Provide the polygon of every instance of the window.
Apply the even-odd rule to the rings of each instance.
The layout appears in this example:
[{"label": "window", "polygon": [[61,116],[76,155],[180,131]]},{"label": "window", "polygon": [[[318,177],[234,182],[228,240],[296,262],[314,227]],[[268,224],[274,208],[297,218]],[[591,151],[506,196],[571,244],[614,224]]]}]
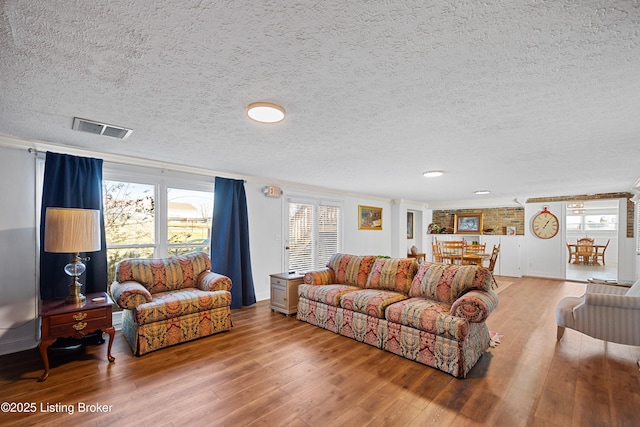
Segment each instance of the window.
[{"label": "window", "polygon": [[177,178],[175,180],[165,174],[159,175],[156,170],[145,173],[130,172],[133,168],[125,170],[104,168],[103,191],[108,267],[108,284],[115,280],[115,265],[124,258],[158,258],[195,251],[209,252],[213,206],[213,184],[208,177],[193,176],[193,179]]},{"label": "window", "polygon": [[213,209],[213,194],[209,192],[197,191],[174,188],[168,188],[167,193],[167,221],[169,254],[178,255],[193,251],[200,251],[209,252]]},{"label": "window", "polygon": [[341,220],[341,208],[339,203],[313,200],[301,200],[289,199],[288,204],[287,232],[288,232],[286,249],[287,271],[295,271],[300,273],[317,269],[324,267],[332,255],[341,250],[342,233]]},{"label": "window", "polygon": [[155,208],[156,202],[155,189],[153,185],[128,182],[103,180],[103,202],[107,251],[108,273],[108,283],[112,283],[115,277],[115,266],[120,259],[140,257],[153,257],[156,251],[155,222]]}]

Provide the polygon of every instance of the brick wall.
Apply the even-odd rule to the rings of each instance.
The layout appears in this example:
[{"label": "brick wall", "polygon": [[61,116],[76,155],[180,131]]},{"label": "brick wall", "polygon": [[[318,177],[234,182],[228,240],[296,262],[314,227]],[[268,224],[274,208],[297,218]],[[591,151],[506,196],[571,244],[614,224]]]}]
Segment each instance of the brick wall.
[{"label": "brick wall", "polygon": [[432,215],[433,223],[446,228],[448,232],[452,233],[454,229],[455,214],[463,215],[478,214],[482,214],[484,234],[497,234],[502,235],[506,234],[506,226],[516,226],[516,234],[523,235],[525,229],[524,208],[518,207],[504,207],[502,208],[468,209],[450,210],[434,210]]}]

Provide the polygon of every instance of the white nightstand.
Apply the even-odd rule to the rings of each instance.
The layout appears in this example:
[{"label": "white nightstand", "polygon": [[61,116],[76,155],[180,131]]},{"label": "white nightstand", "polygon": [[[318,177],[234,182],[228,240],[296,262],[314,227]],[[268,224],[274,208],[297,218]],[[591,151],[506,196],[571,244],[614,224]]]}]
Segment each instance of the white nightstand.
[{"label": "white nightstand", "polygon": [[270,307],[272,311],[278,311],[287,315],[293,314],[297,313],[298,297],[297,293],[299,285],[303,283],[303,275],[292,273],[294,274],[284,273],[270,274]]}]

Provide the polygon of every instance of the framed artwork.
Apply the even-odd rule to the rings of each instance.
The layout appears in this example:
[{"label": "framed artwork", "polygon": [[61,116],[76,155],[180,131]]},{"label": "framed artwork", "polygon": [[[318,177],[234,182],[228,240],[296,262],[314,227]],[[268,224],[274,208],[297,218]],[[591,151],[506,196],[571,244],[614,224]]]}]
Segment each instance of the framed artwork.
[{"label": "framed artwork", "polygon": [[365,230],[382,230],[382,208],[367,206],[363,206],[359,205],[358,210],[358,229]]},{"label": "framed artwork", "polygon": [[454,233],[459,234],[482,234],[482,214],[455,214]]},{"label": "framed artwork", "polygon": [[407,239],[413,239],[414,237],[414,212],[408,211],[407,214]]}]

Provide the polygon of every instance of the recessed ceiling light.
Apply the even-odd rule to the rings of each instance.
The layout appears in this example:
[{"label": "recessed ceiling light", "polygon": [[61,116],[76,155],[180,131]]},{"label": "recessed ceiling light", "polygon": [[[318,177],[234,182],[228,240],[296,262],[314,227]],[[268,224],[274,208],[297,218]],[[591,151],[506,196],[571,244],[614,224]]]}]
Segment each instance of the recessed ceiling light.
[{"label": "recessed ceiling light", "polygon": [[479,195],[483,195],[490,194],[490,191],[488,190],[479,190],[474,192],[476,193],[474,194]]},{"label": "recessed ceiling light", "polygon": [[426,177],[438,177],[443,175],[443,171],[439,170],[431,170],[423,173],[423,176]]},{"label": "recessed ceiling light", "polygon": [[255,102],[247,106],[247,116],[254,120],[263,123],[276,123],[282,121],[285,116],[285,109],[279,105],[267,102]]}]

